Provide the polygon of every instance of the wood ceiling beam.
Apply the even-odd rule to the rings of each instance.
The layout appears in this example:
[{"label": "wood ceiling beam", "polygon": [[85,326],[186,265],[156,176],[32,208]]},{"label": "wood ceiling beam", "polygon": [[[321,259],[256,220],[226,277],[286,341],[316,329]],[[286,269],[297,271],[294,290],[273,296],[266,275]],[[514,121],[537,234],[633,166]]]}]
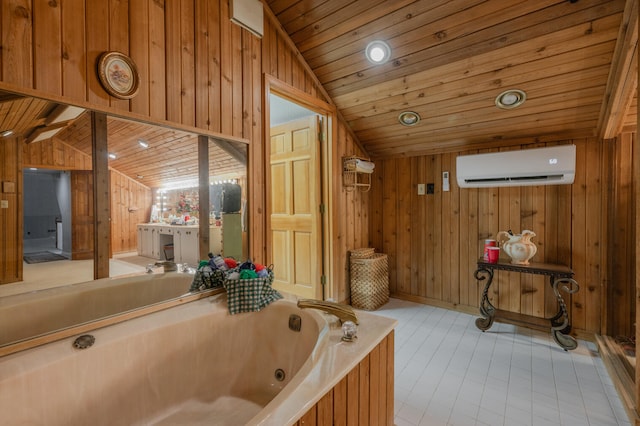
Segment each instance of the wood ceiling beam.
[{"label": "wood ceiling beam", "polygon": [[626,112],[633,100],[637,84],[638,20],[638,0],[627,0],[615,50],[613,56],[605,95],[603,99],[599,122],[600,137],[604,139],[610,139],[615,137],[621,132],[624,125]]},{"label": "wood ceiling beam", "polygon": [[218,147],[240,163],[244,166],[248,165],[247,164],[247,149],[241,149],[237,147],[233,144],[226,141],[216,139],[212,138],[213,143]]}]

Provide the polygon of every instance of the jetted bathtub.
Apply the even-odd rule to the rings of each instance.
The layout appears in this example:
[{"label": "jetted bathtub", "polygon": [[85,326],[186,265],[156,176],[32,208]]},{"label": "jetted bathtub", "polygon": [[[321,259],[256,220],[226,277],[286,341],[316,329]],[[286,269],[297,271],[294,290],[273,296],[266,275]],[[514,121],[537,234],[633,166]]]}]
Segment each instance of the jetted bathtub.
[{"label": "jetted bathtub", "polygon": [[229,425],[257,424],[282,426],[294,423],[375,347],[395,326],[394,320],[367,313],[359,313],[360,321],[358,339],[354,342],[341,342],[341,329],[335,317],[312,309],[299,309],[292,300],[278,300],[259,312],[229,315],[225,292],[162,311],[92,331],[96,343],[84,349],[74,348],[75,338],[68,338],[0,358],[0,412],[4,424],[56,425]]}]

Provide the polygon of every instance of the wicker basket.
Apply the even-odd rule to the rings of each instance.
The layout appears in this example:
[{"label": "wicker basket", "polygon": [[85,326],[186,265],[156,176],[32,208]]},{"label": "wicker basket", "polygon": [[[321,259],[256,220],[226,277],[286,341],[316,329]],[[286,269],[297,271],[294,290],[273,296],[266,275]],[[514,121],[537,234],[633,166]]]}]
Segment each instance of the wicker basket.
[{"label": "wicker basket", "polygon": [[350,251],[350,255],[351,259],[371,258],[374,254],[376,249],[372,248],[360,248],[358,249],[354,249]]},{"label": "wicker basket", "polygon": [[351,304],[354,308],[368,310],[374,310],[385,304],[389,299],[389,288],[388,265],[387,254],[377,253],[368,258],[357,258],[351,257],[350,264],[350,276]]}]

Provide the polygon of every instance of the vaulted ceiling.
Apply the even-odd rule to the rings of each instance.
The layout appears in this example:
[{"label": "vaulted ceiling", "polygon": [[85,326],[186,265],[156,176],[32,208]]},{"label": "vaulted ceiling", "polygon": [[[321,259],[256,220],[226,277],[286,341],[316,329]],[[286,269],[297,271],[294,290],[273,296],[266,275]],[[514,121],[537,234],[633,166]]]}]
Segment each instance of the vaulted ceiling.
[{"label": "vaulted ceiling", "polygon": [[[499,0],[264,0],[298,49],[365,149],[373,156],[408,156],[459,149],[593,136],[611,138],[623,130],[636,130],[637,2],[633,0],[549,0],[523,1]],[[384,64],[372,64],[364,56],[365,47],[374,40],[383,40],[391,47],[391,58]],[[495,106],[496,96],[509,88],[526,92],[526,101],[517,109],[501,109]],[[418,112],[422,120],[410,127],[401,125],[398,118],[402,111]]]},{"label": "vaulted ceiling", "polygon": [[[109,159],[109,166],[118,171],[150,187],[183,187],[197,186],[198,168],[198,135],[184,131],[111,117],[107,120],[108,145],[109,151],[117,156]],[[212,180],[231,179],[246,175],[246,146],[238,143],[209,138],[209,175]],[[91,140],[90,114],[86,113],[59,133],[58,137],[73,147],[91,156],[92,146],[86,142]]]},{"label": "vaulted ceiling", "polygon": [[[612,138],[621,132],[637,130],[637,69],[638,1],[629,0],[264,0],[267,17],[278,20],[353,133],[372,157],[406,156],[587,137]],[[109,165],[150,187],[159,187],[197,176],[197,134],[113,118],[108,118],[109,150],[118,153]],[[0,130],[12,128],[30,141],[38,131],[72,123],[57,135],[80,151],[91,154],[88,112],[70,122],[53,123],[61,108],[53,102],[0,93]],[[231,176],[246,166],[246,152],[241,145],[211,140],[211,175]],[[391,58],[383,64],[372,64],[364,56],[365,47],[374,40],[383,40],[391,47]],[[496,96],[509,88],[525,91],[526,101],[514,110],[495,107]],[[404,111],[417,112],[421,118],[414,126],[403,126],[397,117]],[[147,140],[151,148],[141,149],[137,139]]]}]

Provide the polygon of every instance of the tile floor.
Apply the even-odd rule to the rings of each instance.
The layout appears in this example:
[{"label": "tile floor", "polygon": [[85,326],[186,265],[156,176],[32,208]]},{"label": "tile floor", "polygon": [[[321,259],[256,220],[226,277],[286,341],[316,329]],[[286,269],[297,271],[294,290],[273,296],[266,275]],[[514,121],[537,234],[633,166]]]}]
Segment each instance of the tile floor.
[{"label": "tile floor", "polygon": [[464,426],[577,425],[588,426],[631,425],[594,343],[580,340],[577,350],[566,352],[556,345],[551,336],[544,333],[497,322],[484,334],[475,327],[476,316],[400,300],[392,299],[375,313],[398,319],[395,341],[395,422],[397,426],[447,425]]}]

